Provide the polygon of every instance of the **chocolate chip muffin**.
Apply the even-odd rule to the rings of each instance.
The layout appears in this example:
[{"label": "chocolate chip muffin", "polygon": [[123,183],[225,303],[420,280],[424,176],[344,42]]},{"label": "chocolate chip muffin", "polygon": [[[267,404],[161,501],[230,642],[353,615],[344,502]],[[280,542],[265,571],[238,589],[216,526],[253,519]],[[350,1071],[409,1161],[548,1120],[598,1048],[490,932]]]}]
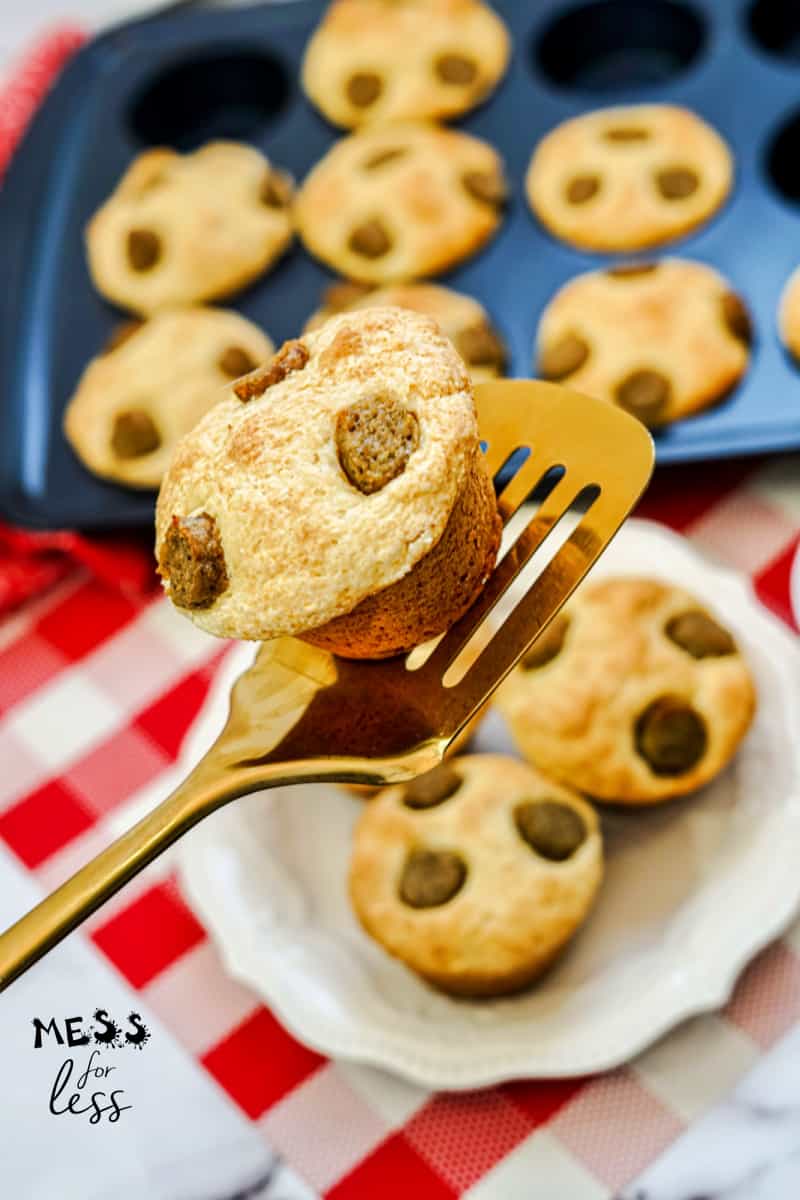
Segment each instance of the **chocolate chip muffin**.
[{"label": "chocolate chip muffin", "polygon": [[632,263],[579,275],[564,285],[546,307],[537,331],[537,372],[542,378],[567,383],[578,391],[616,403],[654,429],[707,408],[724,398],[748,369],[753,330],[746,303],[717,271],[702,263],[670,257],[658,263]]},{"label": "chocolate chip muffin", "polygon": [[302,84],[311,101],[335,124],[349,128],[368,122],[385,123],[408,119],[444,119],[464,113],[485,98],[505,72],[511,44],[505,25],[496,14],[479,0],[405,0],[400,4],[379,0],[334,0],[307,46],[302,69]]},{"label": "chocolate chip muffin", "polygon": [[630,805],[649,805],[694,791],[712,780],[730,761],[749,727],[755,708],[755,689],[748,667],[733,636],[704,605],[683,589],[648,579],[617,578],[583,587],[498,690],[496,701],[522,754],[550,775],[596,799]]},{"label": "chocolate chip muffin", "polygon": [[238,313],[209,308],[190,307],[157,314],[147,321],[129,321],[119,327],[108,344],[87,366],[64,413],[64,432],[75,453],[92,473],[132,487],[157,489],[178,442],[223,395],[225,384],[270,359],[274,348],[269,338]]},{"label": "chocolate chip muffin", "polygon": [[444,631],[470,607],[495,562],[501,530],[492,483],[481,454],[469,376],[461,358],[431,319],[398,308],[365,310],[335,317],[318,330],[284,345],[263,368],[241,379],[180,444],[160,490],[156,518],[158,562],[169,597],[201,627],[220,636],[262,640],[292,634],[348,658],[375,658],[400,653]]},{"label": "chocolate chip muffin", "polygon": [[183,155],[161,148],[140,153],[125,173],[116,188],[87,225],[86,240],[89,268],[94,285],[102,295],[123,307],[142,314],[228,295],[238,290],[267,270],[287,248],[292,238],[292,181],[252,146],[220,140]]},{"label": "chocolate chip muffin", "polygon": [[298,232],[308,250],[344,276],[369,283],[384,284],[438,274],[479,250],[494,233],[501,222],[506,190],[502,160],[489,144],[465,133],[422,123],[400,123],[382,128],[368,128],[336,142],[307,176],[298,194],[295,212]]},{"label": "chocolate chip muffin", "polygon": [[559,125],[537,145],[527,173],[526,188],[531,209],[549,231],[575,247],[606,252],[630,251],[655,246],[687,233],[713,216],[726,200],[733,181],[733,161],[727,145],[711,126],[689,110],[671,105],[646,104],[602,109],[572,118]]},{"label": "chocolate chip muffin", "polygon": [[473,384],[503,376],[507,358],[505,346],[482,305],[472,297],[435,284],[418,283],[402,284],[374,289],[365,284],[343,281],[330,286],[323,297],[323,304],[307,321],[306,330],[315,329],[336,312],[359,310],[370,307],[398,306],[429,315],[435,319],[443,332],[453,343],[468,366]]},{"label": "chocolate chip muffin", "polygon": [[475,755],[455,759],[407,785],[385,789],[364,810],[356,827],[349,876],[349,891],[354,910],[366,932],[392,954],[432,984],[456,996],[496,996],[523,989],[549,965],[588,916],[603,875],[603,849],[597,818],[591,807],[574,792],[519,761],[496,755]]}]

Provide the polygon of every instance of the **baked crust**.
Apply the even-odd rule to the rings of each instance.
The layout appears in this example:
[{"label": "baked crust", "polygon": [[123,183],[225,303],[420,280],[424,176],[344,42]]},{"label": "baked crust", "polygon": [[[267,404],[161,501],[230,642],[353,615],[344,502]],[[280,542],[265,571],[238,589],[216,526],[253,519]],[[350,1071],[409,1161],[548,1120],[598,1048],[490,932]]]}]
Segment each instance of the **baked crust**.
[{"label": "baked crust", "polygon": [[[549,133],[535,148],[526,177],[526,192],[533,212],[551,233],[574,246],[595,251],[630,251],[655,246],[687,233],[710,218],[725,202],[733,182],[733,162],[730,150],[719,134],[692,111],[673,105],[645,104],[601,109],[565,121]],[[694,177],[693,190],[670,187],[668,172],[689,171]],[[678,193],[667,198],[661,189]]]},{"label": "baked crust", "polygon": [[337,312],[356,311],[371,307],[396,306],[429,315],[435,319],[443,332],[453,343],[467,364],[473,384],[496,378],[504,373],[506,354],[505,348],[486,311],[475,298],[442,286],[430,283],[399,284],[373,289],[343,283],[329,288],[321,306],[308,318],[306,332],[317,328]]},{"label": "baked crust", "polygon": [[[365,806],[356,827],[349,877],[350,898],[363,928],[390,953],[433,984],[450,993],[469,996],[501,995],[524,987],[547,967],[584,921],[593,903],[603,874],[602,840],[595,812],[582,798],[521,762],[498,755],[471,755],[451,760],[449,765],[463,778],[459,790],[436,806],[418,809],[404,805],[404,786],[387,788]],[[568,859],[557,862],[541,856],[519,835],[514,812],[523,802],[551,800],[577,812],[587,836]],[[459,855],[467,870],[462,888],[446,904],[413,909],[399,894],[404,868],[412,851],[445,851]]]},{"label": "baked crust", "polygon": [[[307,95],[329,120],[340,126],[351,127],[374,121],[381,123],[409,119],[447,119],[467,111],[485,98],[505,72],[510,52],[510,39],[504,23],[489,6],[474,0],[404,0],[403,4],[377,3],[373,0],[334,0],[307,45],[302,68],[302,84]],[[374,79],[372,88],[352,96],[352,81],[360,76]]]},{"label": "baked crust", "polygon": [[[757,697],[749,668],[734,642],[733,652],[697,659],[672,640],[665,630],[672,620],[688,612],[707,611],[688,591],[647,578],[614,578],[580,589],[566,611],[568,621],[561,651],[534,669],[517,667],[497,691],[496,701],[522,754],[542,770],[598,800],[631,805],[650,805],[694,791],[712,780],[729,763],[751,723]],[[664,697],[677,698],[697,713],[706,730],[705,752],[691,768],[673,775],[656,774],[636,746],[636,724],[648,707]]]},{"label": "baked crust", "polygon": [[[84,371],[64,413],[64,432],[76,454],[93,474],[136,488],[158,488],[179,440],[225,395],[233,366],[255,366],[267,360],[275,349],[269,338],[251,322],[235,312],[196,306],[159,313],[137,326],[123,327],[112,344],[92,359]],[[150,420],[158,441],[152,450],[141,453],[123,452],[116,436],[119,421],[127,414],[140,414]]]},{"label": "baked crust", "polygon": [[[306,633],[354,610],[363,600],[403,579],[440,542],[468,477],[477,470],[478,431],[470,383],[462,360],[431,319],[402,309],[371,309],[338,317],[299,340],[308,353],[303,366],[245,402],[232,390],[179,445],[159,494],[156,519],[158,557],[172,519],[203,511],[215,518],[226,566],[229,587],[209,609],[186,612],[212,634],[259,640]],[[388,393],[416,416],[420,441],[399,475],[373,494],[362,494],[341,469],[335,442],[337,414],[365,397]],[[461,559],[455,554],[441,580],[442,595],[448,596],[448,577],[460,572]]]},{"label": "baked crust", "polygon": [[502,161],[490,144],[462,132],[422,123],[400,123],[378,128],[370,127],[337,141],[308,174],[298,194],[295,209],[298,232],[308,251],[347,277],[379,285],[438,274],[480,249],[499,227],[505,191]]},{"label": "baked crust", "polygon": [[[557,377],[579,391],[623,405],[654,427],[696,413],[723,399],[749,367],[751,334],[745,304],[722,275],[704,263],[669,257],[656,264],[589,272],[573,278],[558,291],[542,314],[537,336],[537,370],[544,376]],[[645,388],[641,411],[625,390],[644,372],[651,378],[650,396]],[[575,351],[571,361],[563,355],[566,341],[582,343],[586,354],[581,358]],[[663,402],[653,404],[652,380],[662,380]]]},{"label": "baked crust", "polygon": [[[102,295],[123,307],[144,314],[165,308],[228,296],[265,272],[282,254],[292,239],[291,184],[255,147],[233,142],[211,142],[187,155],[160,148],[144,152],[133,161],[108,199],[89,221],[85,234],[89,268],[93,283]],[[144,236],[156,242],[135,268],[130,239]]]}]

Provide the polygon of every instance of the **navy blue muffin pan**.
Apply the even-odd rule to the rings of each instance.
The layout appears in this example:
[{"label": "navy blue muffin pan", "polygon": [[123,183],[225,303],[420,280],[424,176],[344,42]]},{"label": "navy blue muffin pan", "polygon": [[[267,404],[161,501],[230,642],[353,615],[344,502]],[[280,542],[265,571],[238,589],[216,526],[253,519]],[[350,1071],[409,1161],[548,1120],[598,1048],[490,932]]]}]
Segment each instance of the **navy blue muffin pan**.
[{"label": "navy blue muffin pan", "polygon": [[[721,406],[657,435],[658,461],[668,463],[800,447],[800,373],[779,345],[775,312],[784,282],[800,260],[800,0],[496,0],[513,34],[514,50],[509,73],[490,100],[458,124],[493,143],[503,153],[513,191],[502,230],[486,249],[443,279],[482,300],[509,345],[512,375],[530,376],[535,332],[541,312],[554,291],[573,275],[609,259],[576,251],[550,237],[531,217],[522,186],[532,147],[545,132],[567,117],[606,104],[659,100],[687,105],[716,127],[732,147],[736,162],[736,183],[726,207],[703,228],[663,251],[695,257],[719,268],[746,299],[755,317],[757,340],[748,376]],[[91,286],[84,257],[83,228],[136,153],[153,144],[188,150],[218,136],[250,141],[300,180],[339,134],[310,106],[298,84],[303,47],[326,5],[320,0],[234,9],[187,8],[118,28],[89,43],[69,65],[35,118],[0,191],[0,260],[4,265],[0,304],[0,513],[25,525],[100,528],[149,523],[154,497],[96,480],[76,461],[61,432],[62,411],[85,365],[122,318]],[[331,275],[296,245],[273,271],[229,303],[268,331],[277,343],[298,333]]]}]

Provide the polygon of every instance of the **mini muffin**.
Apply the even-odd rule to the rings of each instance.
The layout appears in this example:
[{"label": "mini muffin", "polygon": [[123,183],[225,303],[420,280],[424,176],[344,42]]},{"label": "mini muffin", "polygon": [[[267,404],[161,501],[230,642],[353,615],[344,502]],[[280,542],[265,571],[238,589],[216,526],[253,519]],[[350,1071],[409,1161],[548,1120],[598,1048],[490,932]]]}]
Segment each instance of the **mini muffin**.
[{"label": "mini muffin", "polygon": [[630,805],[650,805],[691,792],[710,782],[730,762],[750,724],[755,708],[755,689],[749,669],[732,635],[701,603],[683,589],[648,579],[616,578],[582,588],[498,690],[497,703],[523,756],[554,777],[596,799]]},{"label": "mini muffin", "polygon": [[308,250],[343,275],[366,283],[383,284],[438,274],[473,254],[484,245],[500,225],[506,192],[502,161],[491,145],[467,134],[422,123],[406,123],[380,128],[369,128],[337,141],[307,176],[298,194],[295,212],[298,232]]},{"label": "mini muffin", "polygon": [[561,288],[544,311],[538,328],[537,371],[542,378],[565,383],[579,391],[620,405],[651,427],[657,427],[700,411],[722,400],[748,369],[753,330],[745,302],[719,273],[702,263],[674,258],[655,263],[634,263],[578,275]]},{"label": "mini muffin", "polygon": [[88,364],[64,413],[64,432],[75,453],[92,473],[133,487],[158,488],[178,442],[224,394],[225,384],[265,362],[275,349],[267,336],[238,313],[202,307],[191,307],[158,314],[143,322],[129,322],[119,327],[108,345]]},{"label": "mini muffin", "polygon": [[580,796],[517,760],[497,755],[476,755],[452,760],[407,785],[386,789],[366,807],[356,825],[349,877],[350,898],[361,925],[382,947],[432,984],[456,996],[498,996],[523,989],[549,965],[587,917],[603,875],[602,839],[595,812]]},{"label": "mini muffin", "polygon": [[790,277],[785,286],[780,301],[778,316],[779,331],[781,339],[785,347],[796,361],[800,363],[800,267]]},{"label": "mini muffin", "polygon": [[232,142],[212,142],[185,156],[163,148],[140,153],[125,173],[113,193],[92,218],[85,233],[90,273],[97,290],[111,301],[141,314],[232,294],[266,271],[286,249],[292,237],[291,207],[292,187],[288,176],[274,168],[255,147]]},{"label": "mini muffin", "polygon": [[432,319],[397,308],[364,310],[335,317],[318,330],[284,345],[264,368],[240,380],[180,444],[162,485],[156,515],[158,565],[171,600],[201,627],[219,636],[263,640],[291,634],[347,658],[375,658],[400,653],[444,631],[471,606],[495,562],[501,530],[493,486],[480,451],[474,403],[466,367]]},{"label": "mini muffin", "polygon": [[443,332],[453,343],[468,366],[473,384],[496,378],[504,373],[507,358],[505,346],[482,305],[472,297],[435,284],[415,283],[372,289],[367,285],[341,281],[328,288],[323,298],[323,305],[307,321],[306,330],[315,329],[336,312],[359,310],[370,307],[398,306],[429,315],[435,319]]},{"label": "mini muffin", "polygon": [[606,252],[631,251],[658,245],[687,233],[713,216],[726,200],[732,186],[733,164],[730,150],[719,134],[694,113],[672,105],[647,104],[598,110],[564,121],[538,144],[527,172],[526,189],[531,209],[549,231],[575,247]]},{"label": "mini muffin", "polygon": [[385,123],[408,119],[444,119],[464,113],[485,98],[505,72],[511,43],[504,22],[485,4],[475,0],[405,0],[401,4],[360,0],[334,0],[307,46],[302,68],[302,84],[311,101],[335,124],[350,128],[366,122]]}]

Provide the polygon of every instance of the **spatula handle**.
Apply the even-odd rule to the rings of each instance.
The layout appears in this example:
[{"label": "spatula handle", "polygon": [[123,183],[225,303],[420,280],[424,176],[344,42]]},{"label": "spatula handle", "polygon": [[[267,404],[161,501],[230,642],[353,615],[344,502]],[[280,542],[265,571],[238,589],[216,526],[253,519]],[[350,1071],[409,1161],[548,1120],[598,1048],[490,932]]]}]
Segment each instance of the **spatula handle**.
[{"label": "spatula handle", "polygon": [[203,785],[191,776],[145,817],[90,861],[0,936],[0,992],[60,941],[185,832],[231,795],[227,780],[206,781]]}]

